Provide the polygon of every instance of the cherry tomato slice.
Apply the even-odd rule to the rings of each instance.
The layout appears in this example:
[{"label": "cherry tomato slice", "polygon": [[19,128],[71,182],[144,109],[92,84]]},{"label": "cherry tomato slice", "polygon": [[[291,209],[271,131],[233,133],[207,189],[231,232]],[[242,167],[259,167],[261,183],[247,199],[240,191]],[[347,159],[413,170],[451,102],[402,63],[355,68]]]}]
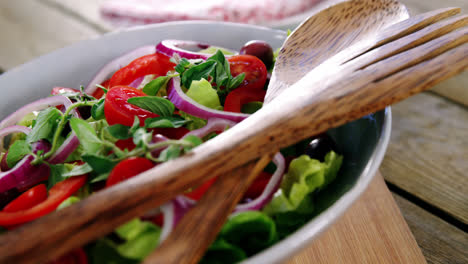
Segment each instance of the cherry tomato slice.
[{"label": "cherry tomato slice", "polygon": [[48,264],[88,264],[88,260],[85,252],[82,248],[78,248],[51,262]]},{"label": "cherry tomato slice", "polygon": [[114,73],[110,80],[109,85],[111,89],[115,86],[122,85],[129,85],[136,79],[150,74],[154,74],[157,76],[162,76],[166,75],[168,71],[173,70],[175,66],[175,64],[171,62],[169,57],[163,54],[159,53],[154,54],[146,55],[136,59],[126,66]]},{"label": "cherry tomato slice", "polygon": [[131,104],[127,102],[128,99],[134,97],[146,96],[146,94],[139,90],[132,87],[122,86],[118,86],[108,91],[105,99],[104,110],[105,116],[108,123],[110,125],[120,124],[128,126],[132,126],[135,115],[139,118],[141,127],[144,125],[144,119],[149,118],[158,117],[158,115],[153,113]]},{"label": "cherry tomato slice", "polygon": [[139,157],[131,157],[120,162],[113,168],[106,182],[106,187],[114,185],[123,181],[139,174],[154,167],[154,164],[149,160],[145,158]]},{"label": "cherry tomato slice", "polygon": [[254,56],[250,55],[236,55],[238,56],[233,56],[228,59],[230,66],[230,70],[233,77],[245,72],[245,77],[239,88],[243,87],[247,87],[250,89],[263,90],[263,88],[267,79],[267,69],[264,63],[258,58]]},{"label": "cherry tomato slice", "polygon": [[4,207],[3,212],[15,212],[23,210],[29,209],[41,203],[47,199],[47,189],[44,184],[40,184],[25,192],[18,197],[14,200]]},{"label": "cherry tomato slice", "polygon": [[239,87],[230,92],[227,96],[225,102],[224,107],[224,111],[234,112],[241,113],[241,109],[243,105],[249,102],[259,101],[263,102],[266,92],[265,90],[253,89],[245,86],[243,87]]}]

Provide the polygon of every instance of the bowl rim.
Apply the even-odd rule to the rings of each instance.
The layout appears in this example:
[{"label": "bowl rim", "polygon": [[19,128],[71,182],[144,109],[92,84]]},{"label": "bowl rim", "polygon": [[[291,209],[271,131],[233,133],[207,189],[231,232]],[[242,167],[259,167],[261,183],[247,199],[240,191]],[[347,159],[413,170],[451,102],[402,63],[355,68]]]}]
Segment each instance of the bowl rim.
[{"label": "bowl rim", "polygon": [[[367,188],[369,184],[374,177],[382,161],[388,145],[390,138],[392,118],[391,108],[387,107],[384,111],[384,122],[381,128],[381,135],[365,167],[360,174],[353,186],[328,208],[292,234],[269,248],[264,250],[242,262],[243,264],[264,263],[277,263],[294,254],[309,245],[311,241],[315,239],[345,213]],[[62,53],[87,45],[90,43],[111,37],[114,35],[129,32],[143,30],[152,30],[163,27],[172,26],[183,26],[189,24],[196,24],[201,26],[217,24],[219,26],[238,27],[248,29],[254,29],[262,31],[268,31],[274,34],[280,34],[286,37],[286,32],[281,30],[259,25],[244,24],[231,22],[207,21],[196,21],[177,21],[148,25],[144,25],[132,27],[106,33],[90,39],[83,40],[37,57],[25,63],[8,70],[0,76],[0,80],[4,79],[17,74],[23,70],[27,70],[34,65],[40,60],[50,58]]]}]

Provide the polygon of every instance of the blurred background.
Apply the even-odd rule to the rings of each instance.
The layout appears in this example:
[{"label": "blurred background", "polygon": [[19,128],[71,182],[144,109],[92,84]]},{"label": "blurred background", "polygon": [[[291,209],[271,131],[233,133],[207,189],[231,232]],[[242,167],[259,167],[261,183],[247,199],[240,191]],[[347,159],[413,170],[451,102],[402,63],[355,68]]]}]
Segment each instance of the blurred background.
[{"label": "blurred background", "polygon": [[[393,124],[391,141],[380,170],[384,178],[425,256],[429,263],[468,263],[467,241],[468,211],[468,136],[468,71],[438,85],[430,91],[420,94],[393,106]],[[91,39],[126,26],[177,20],[196,19],[214,19],[256,24],[281,29],[292,29],[313,10],[331,2],[316,0],[249,0],[245,1],[237,0],[80,0],[0,0],[0,74],[39,56],[81,40]],[[468,13],[468,0],[400,0],[413,15],[449,6],[461,7],[464,14]]]}]

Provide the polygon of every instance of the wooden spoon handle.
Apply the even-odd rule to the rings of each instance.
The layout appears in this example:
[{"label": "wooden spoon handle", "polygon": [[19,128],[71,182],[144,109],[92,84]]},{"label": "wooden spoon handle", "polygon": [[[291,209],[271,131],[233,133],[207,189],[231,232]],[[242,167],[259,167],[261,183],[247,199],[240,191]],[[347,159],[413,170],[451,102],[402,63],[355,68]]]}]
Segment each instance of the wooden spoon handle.
[{"label": "wooden spoon handle", "polygon": [[219,231],[227,218],[250,185],[268,163],[271,159],[271,155],[264,155],[256,164],[252,161],[218,178],[213,185],[196,205],[182,219],[171,233],[169,237],[149,256],[145,259],[144,264],[177,264],[181,263],[196,264],[203,256],[206,250],[215,239]]}]

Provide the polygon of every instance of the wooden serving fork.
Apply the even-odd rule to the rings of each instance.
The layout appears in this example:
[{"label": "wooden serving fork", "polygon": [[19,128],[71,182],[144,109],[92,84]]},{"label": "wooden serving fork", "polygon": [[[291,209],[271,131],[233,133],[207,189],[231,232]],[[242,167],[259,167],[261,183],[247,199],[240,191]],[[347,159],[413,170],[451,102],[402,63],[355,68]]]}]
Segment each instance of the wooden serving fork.
[{"label": "wooden serving fork", "polygon": [[[226,173],[265,155],[309,137],[381,109],[411,95],[429,88],[435,84],[467,69],[468,65],[468,28],[463,28],[468,22],[466,16],[443,19],[458,13],[459,9],[445,9],[415,17],[394,25],[381,33],[377,32],[342,51],[337,49],[329,60],[325,58],[298,78],[291,78],[277,74],[278,78],[275,82],[283,82],[288,88],[281,91],[273,87],[267,96],[268,103],[258,112],[232,128],[193,150],[190,154],[168,162],[114,187],[96,193],[79,203],[51,214],[0,236],[0,263],[44,263],[106,234],[127,221],[169,200],[175,196],[215,175]],[[282,51],[276,70],[288,69],[290,65],[282,62],[281,56],[298,56],[293,48],[287,48]],[[296,39],[291,38],[284,44],[289,47],[295,43]]]},{"label": "wooden serving fork", "polygon": [[[404,69],[409,68],[445,52],[466,42],[466,34],[453,33],[453,40],[450,35],[433,43],[426,43],[467,24],[468,17],[456,17],[435,25],[431,24],[457,13],[456,9],[449,8],[428,13],[409,19],[394,26],[377,35],[375,39],[363,40],[376,43],[371,46],[363,42],[335,56],[316,69],[311,71],[310,76],[305,80],[310,81],[318,76],[325,76],[329,78],[335,74],[340,74],[339,79],[345,82],[350,79],[356,81],[358,86],[355,90],[371,82],[378,82],[393,75]],[[216,237],[223,223],[253,179],[252,174],[248,174],[244,171],[252,167],[252,161],[245,166],[241,166],[227,175],[223,175],[207,193],[206,199],[201,200],[197,206],[190,210],[168,237],[156,251],[145,259],[144,263],[198,263],[206,250]],[[265,101],[270,102],[290,86],[297,82],[294,78],[302,79],[303,73],[286,63],[288,67],[286,76],[293,77],[289,79],[290,83],[280,82],[278,86],[269,87],[268,94]],[[367,72],[361,72],[372,65],[398,54],[402,53],[420,45],[419,49],[427,48],[426,54],[416,51],[408,52],[409,60],[396,63],[383,63],[378,66],[373,66],[374,70]],[[304,29],[304,24],[291,35],[289,42],[298,42],[303,41],[303,37],[293,37]],[[378,67],[386,67],[386,65],[395,65],[389,68],[386,75],[377,75],[377,80],[373,72],[379,72],[385,70]],[[279,61],[283,63],[281,56],[291,57],[283,48]],[[285,64],[277,64],[277,68],[282,75],[280,67]],[[244,185],[238,185],[244,175]],[[294,54],[302,51],[293,50]],[[313,23],[311,19],[305,23]],[[230,193],[229,199],[225,195]],[[237,196],[232,195],[238,191]],[[332,89],[332,85],[326,89]],[[410,33],[421,30],[414,34]],[[467,54],[465,49],[465,60]],[[399,95],[406,97],[410,95]],[[284,44],[288,47],[288,42]],[[279,76],[274,74],[274,78]],[[233,181],[237,177],[238,181]]]}]

